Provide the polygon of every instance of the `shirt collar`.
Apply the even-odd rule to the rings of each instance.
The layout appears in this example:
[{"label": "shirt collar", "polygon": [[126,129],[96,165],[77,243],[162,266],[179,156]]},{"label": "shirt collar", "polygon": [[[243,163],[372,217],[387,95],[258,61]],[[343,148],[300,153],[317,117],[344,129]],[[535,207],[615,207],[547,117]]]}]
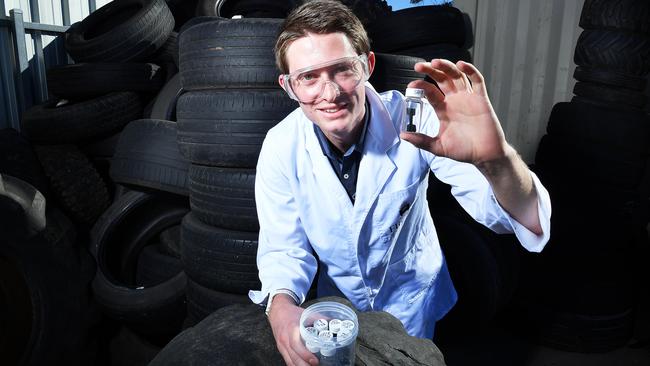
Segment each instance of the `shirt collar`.
[{"label": "shirt collar", "polygon": [[313,123],[313,128],[323,152],[328,157],[334,159],[339,159],[343,156],[349,156],[355,150],[362,154],[368,123],[370,120],[370,112],[371,114],[370,105],[366,99],[365,106],[366,112],[364,116],[362,132],[357,141],[341,156],[337,148],[328,140],[323,131],[319,128],[317,124]]}]

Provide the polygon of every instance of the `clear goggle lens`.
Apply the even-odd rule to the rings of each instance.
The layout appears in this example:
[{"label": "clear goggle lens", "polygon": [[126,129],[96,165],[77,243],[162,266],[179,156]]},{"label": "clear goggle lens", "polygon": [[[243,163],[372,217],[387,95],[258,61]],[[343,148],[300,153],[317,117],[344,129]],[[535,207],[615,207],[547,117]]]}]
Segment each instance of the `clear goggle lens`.
[{"label": "clear goggle lens", "polygon": [[326,85],[331,86],[328,91],[334,93],[338,96],[342,93],[350,93],[363,81],[367,80],[369,76],[367,57],[366,55],[358,55],[360,56],[346,57],[298,70],[290,74],[283,75],[284,80],[288,94],[293,99],[303,103],[312,103],[324,96]]}]

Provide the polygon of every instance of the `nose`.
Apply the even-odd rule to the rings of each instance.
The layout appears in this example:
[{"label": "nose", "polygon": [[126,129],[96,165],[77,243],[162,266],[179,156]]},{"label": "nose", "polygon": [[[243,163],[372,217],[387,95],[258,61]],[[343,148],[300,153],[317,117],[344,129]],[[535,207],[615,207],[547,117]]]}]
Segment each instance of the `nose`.
[{"label": "nose", "polygon": [[[324,82],[323,89],[321,95],[322,98],[329,101],[332,101],[338,97],[341,93],[340,88],[337,83],[334,82],[330,80]],[[332,85],[329,88],[328,85]]]}]

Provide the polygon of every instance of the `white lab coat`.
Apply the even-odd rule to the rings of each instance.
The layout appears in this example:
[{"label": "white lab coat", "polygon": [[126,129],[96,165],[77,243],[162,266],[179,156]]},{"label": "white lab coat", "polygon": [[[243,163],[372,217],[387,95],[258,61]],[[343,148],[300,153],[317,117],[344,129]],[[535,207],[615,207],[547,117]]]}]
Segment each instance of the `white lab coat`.
[{"label": "white lab coat", "polygon": [[[263,144],[257,167],[255,193],[260,228],[257,260],[262,291],[250,291],[249,296],[257,304],[265,303],[271,290],[291,289],[303,302],[318,267],[314,252],[320,261],[319,296],[335,295],[347,297],[360,311],[385,310],[401,320],[409,334],[420,337],[432,338],[435,324],[454,304],[457,298],[439,243],[426,198],[429,169],[441,180],[451,185],[453,194],[465,210],[478,221],[499,233],[514,232],[523,246],[531,251],[540,251],[549,239],[551,209],[548,193],[532,172],[539,199],[538,210],[544,234],[537,236],[510,217],[498,204],[486,179],[473,165],[435,156],[399,139],[399,127],[404,115],[404,97],[398,92],[377,93],[366,83],[366,93],[372,112],[366,134],[357,181],[356,198],[353,205],[320,146],[310,121],[299,108],[269,131]],[[431,106],[425,103],[420,131],[431,134],[438,124],[438,119]]]}]

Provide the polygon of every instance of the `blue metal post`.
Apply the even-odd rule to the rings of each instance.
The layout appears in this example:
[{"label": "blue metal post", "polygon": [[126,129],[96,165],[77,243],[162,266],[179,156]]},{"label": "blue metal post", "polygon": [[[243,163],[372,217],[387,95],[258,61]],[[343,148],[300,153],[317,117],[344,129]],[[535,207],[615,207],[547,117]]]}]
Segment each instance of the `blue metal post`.
[{"label": "blue metal post", "polygon": [[[44,103],[48,98],[46,72],[42,41],[42,33],[39,31],[33,31],[32,36],[35,50],[34,63],[35,67],[34,74],[35,72],[34,85],[35,93],[38,103]],[[32,23],[40,23],[40,14],[38,1],[34,0],[29,1],[32,18]]]}]

